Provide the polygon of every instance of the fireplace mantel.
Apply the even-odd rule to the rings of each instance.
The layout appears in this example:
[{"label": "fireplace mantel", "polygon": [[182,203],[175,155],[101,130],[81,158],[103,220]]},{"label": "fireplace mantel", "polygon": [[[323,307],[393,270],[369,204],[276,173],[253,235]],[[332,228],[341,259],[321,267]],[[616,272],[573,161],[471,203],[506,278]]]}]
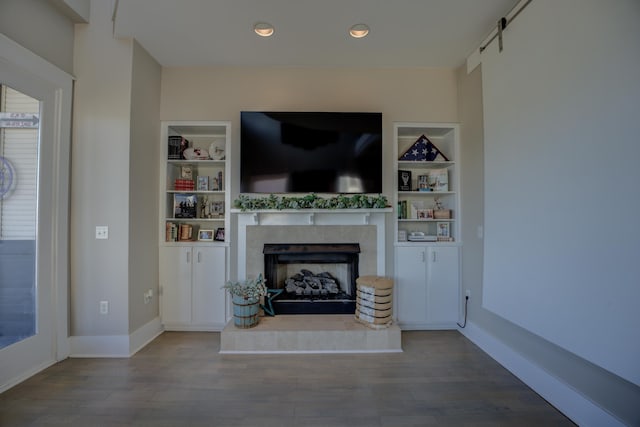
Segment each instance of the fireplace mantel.
[{"label": "fireplace mantel", "polygon": [[386,215],[394,210],[390,208],[378,208],[376,209],[311,209],[289,210],[259,210],[243,211],[239,209],[230,209],[231,214],[237,217],[237,250],[237,280],[245,280],[247,273],[246,265],[247,237],[247,226],[319,226],[343,225],[352,226],[376,226],[377,275],[385,276],[385,229]]},{"label": "fireplace mantel", "polygon": [[231,212],[233,214],[250,216],[253,223],[248,225],[353,225],[369,225],[370,221],[371,215],[391,212],[392,208],[380,208],[376,209],[302,209],[296,210],[292,209],[278,210],[257,210],[245,211],[238,209],[232,209]]}]

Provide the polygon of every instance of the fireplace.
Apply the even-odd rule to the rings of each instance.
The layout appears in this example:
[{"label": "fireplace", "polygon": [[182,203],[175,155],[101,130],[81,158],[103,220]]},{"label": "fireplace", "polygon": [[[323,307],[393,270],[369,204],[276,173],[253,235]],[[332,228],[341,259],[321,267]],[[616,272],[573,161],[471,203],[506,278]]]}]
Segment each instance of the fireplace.
[{"label": "fireplace", "polygon": [[288,243],[284,244],[265,244],[263,248],[266,286],[275,291],[271,303],[276,314],[351,314],[355,313],[356,281],[358,274],[360,247],[358,243]]}]

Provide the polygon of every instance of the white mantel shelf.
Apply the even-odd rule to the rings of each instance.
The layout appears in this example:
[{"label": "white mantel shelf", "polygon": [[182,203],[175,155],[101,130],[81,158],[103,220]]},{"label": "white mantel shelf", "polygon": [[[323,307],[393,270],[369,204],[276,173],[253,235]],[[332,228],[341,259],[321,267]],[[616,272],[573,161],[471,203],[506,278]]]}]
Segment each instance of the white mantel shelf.
[{"label": "white mantel shelf", "polygon": [[376,226],[377,254],[377,267],[378,275],[385,276],[385,216],[394,210],[390,208],[364,209],[302,209],[272,210],[251,210],[231,209],[230,214],[237,216],[237,239],[238,245],[237,268],[238,280],[246,280],[246,230],[248,226],[295,226],[306,225],[317,226],[322,225],[335,226],[342,225],[365,226]]},{"label": "white mantel shelf", "polygon": [[252,218],[246,225],[370,225],[371,215],[382,214],[392,212],[392,208],[378,208],[376,209],[299,209],[267,210],[250,210],[244,211],[240,209],[231,209],[230,213],[244,216],[248,216]]}]

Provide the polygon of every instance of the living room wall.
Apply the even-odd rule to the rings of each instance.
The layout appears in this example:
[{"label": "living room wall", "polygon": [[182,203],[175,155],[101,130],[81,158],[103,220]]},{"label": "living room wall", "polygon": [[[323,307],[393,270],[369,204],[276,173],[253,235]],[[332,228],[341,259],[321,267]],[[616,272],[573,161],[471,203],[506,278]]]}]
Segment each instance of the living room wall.
[{"label": "living room wall", "polygon": [[[349,111],[382,112],[383,122],[384,194],[391,200],[393,177],[393,121],[442,122],[457,122],[457,87],[455,70],[440,68],[399,69],[329,68],[262,68],[236,67],[163,67],[160,112],[161,120],[228,120],[232,122],[232,171],[231,196],[233,200],[239,193],[239,119],[241,110]],[[387,245],[385,272],[393,273],[393,246]],[[390,221],[387,225],[387,241],[392,242],[392,227]],[[231,264],[236,265],[233,258]]]}]

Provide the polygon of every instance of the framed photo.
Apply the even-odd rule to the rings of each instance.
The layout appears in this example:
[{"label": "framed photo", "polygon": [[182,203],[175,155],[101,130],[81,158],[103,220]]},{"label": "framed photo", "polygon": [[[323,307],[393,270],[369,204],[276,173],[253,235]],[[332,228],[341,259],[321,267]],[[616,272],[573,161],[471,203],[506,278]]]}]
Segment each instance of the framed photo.
[{"label": "framed photo", "polygon": [[214,237],[214,232],[213,230],[205,229],[201,229],[198,233],[198,240],[201,241],[213,241]]},{"label": "framed photo", "polygon": [[417,218],[420,219],[434,219],[434,210],[432,209],[417,209]]},{"label": "framed photo", "polygon": [[419,175],[418,178],[418,190],[421,191],[431,191],[431,189],[429,185],[429,175]]},{"label": "framed photo", "polygon": [[174,218],[196,218],[197,196],[194,194],[188,194],[178,193],[174,195]]},{"label": "framed photo", "polygon": [[437,227],[437,236],[440,237],[446,237],[446,238],[450,237],[450,223],[448,222],[438,222],[436,223]]},{"label": "framed photo", "polygon": [[209,177],[207,176],[198,176],[197,181],[197,190],[200,191],[208,191],[209,189]]},{"label": "framed photo", "polygon": [[225,229],[223,228],[217,228],[215,234],[215,240],[218,241],[224,241],[225,239]]}]

